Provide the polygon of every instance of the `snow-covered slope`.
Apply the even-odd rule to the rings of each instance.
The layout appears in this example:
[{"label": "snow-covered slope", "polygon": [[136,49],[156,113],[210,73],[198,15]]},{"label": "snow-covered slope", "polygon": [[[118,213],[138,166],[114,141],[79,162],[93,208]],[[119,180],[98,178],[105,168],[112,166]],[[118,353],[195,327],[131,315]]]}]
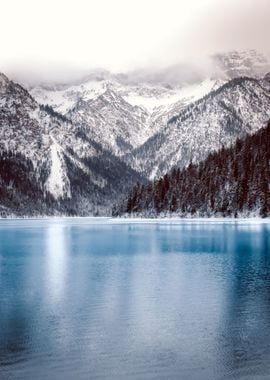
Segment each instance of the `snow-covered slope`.
[{"label": "snow-covered slope", "polygon": [[[155,134],[162,130],[169,119],[180,112],[186,107],[220,86],[230,79],[243,75],[247,75],[251,77],[259,77],[269,69],[269,65],[263,57],[254,51],[247,51],[243,52],[229,52],[225,54],[217,54],[212,57],[212,72],[210,76],[196,75],[192,76],[185,82],[173,81],[173,75],[166,75],[166,70],[158,74],[148,73],[148,77],[143,74],[137,73],[135,77],[133,73],[121,74],[113,74],[106,71],[94,72],[81,80],[71,84],[38,86],[29,89],[32,95],[40,104],[48,104],[56,111],[65,115],[75,123],[82,124],[87,137],[96,141],[104,148],[109,150],[114,154],[120,157],[139,147]],[[170,82],[166,83],[166,77],[170,77]],[[178,69],[183,70],[181,64]]]},{"label": "snow-covered slope", "polygon": [[188,217],[249,217],[253,216],[270,217],[270,193],[269,189],[270,177],[270,121],[265,128],[252,128],[253,130],[261,129],[255,133],[238,140],[232,147],[225,149],[224,147],[217,152],[211,154],[198,164],[191,164],[185,169],[174,168],[159,179],[148,183],[147,186],[136,184],[132,191],[123,198],[121,203],[114,208],[114,215],[129,214],[139,217],[175,216]]},{"label": "snow-covered slope", "polygon": [[[105,205],[122,190],[138,179],[142,179],[139,175],[111,153],[103,149],[97,142],[90,139],[86,136],[81,125],[74,125],[70,121],[47,106],[40,106],[24,88],[8,79],[5,75],[0,74],[0,153],[2,158],[8,160],[12,157],[12,162],[16,164],[16,157],[32,166],[31,172],[24,174],[30,181],[34,181],[42,193],[44,203],[58,201],[58,210],[68,212],[75,209],[75,213],[90,212],[94,206],[100,203]],[[10,182],[14,180],[16,173],[9,173]],[[61,207],[61,203],[65,202],[65,206]]]},{"label": "snow-covered slope", "polygon": [[142,144],[166,124],[167,120],[186,106],[216,88],[220,82],[208,78],[201,83],[193,84],[183,87],[168,88],[146,84],[123,84],[115,80],[104,80],[99,82],[91,81],[66,88],[47,89],[37,88],[31,90],[32,96],[42,104],[48,104],[56,111],[62,113],[75,124],[84,125],[84,130],[88,137],[98,142],[106,149],[118,156],[122,156]]},{"label": "snow-covered slope", "polygon": [[69,111],[66,115],[74,124],[82,126],[86,135],[99,143],[105,148],[111,151],[118,156],[122,155],[141,145],[148,137],[148,130],[146,127],[149,115],[142,107],[134,106],[127,102],[115,91],[108,87],[105,92],[94,99],[90,100],[81,100],[77,102],[73,109]]},{"label": "snow-covered slope", "polygon": [[[254,131],[254,126],[262,126],[270,116],[270,78],[258,79],[268,68],[268,62],[253,51],[240,53],[234,52],[213,57],[213,74],[204,77],[200,76],[180,83],[170,75],[170,84],[154,75],[150,81],[142,75],[137,82],[132,75],[112,74],[106,71],[96,72],[81,80],[71,84],[53,85],[43,85],[32,87],[29,91],[0,74],[0,153],[4,159],[11,160],[9,167],[17,163],[17,170],[22,170],[22,177],[35,183],[32,188],[38,188],[45,200],[50,199],[48,204],[58,208],[59,212],[87,213],[93,209],[93,205],[109,205],[111,198],[117,198],[133,182],[147,176],[151,178],[161,175],[176,165],[185,166],[190,160],[197,161],[205,158],[209,152],[219,149],[221,145],[229,146],[237,138]],[[238,78],[237,76],[248,73],[251,77]],[[25,171],[31,166],[31,177]]]},{"label": "snow-covered slope", "polygon": [[51,144],[49,157],[51,162],[49,175],[45,183],[45,189],[53,195],[56,199],[63,198],[71,198],[70,181],[67,173],[67,169],[65,161],[63,149],[56,141],[52,136],[52,144]]},{"label": "snow-covered slope", "polygon": [[132,165],[152,178],[162,175],[175,166],[185,167],[191,160],[195,162],[202,160],[212,151],[219,150],[223,146],[230,146],[238,137],[242,137],[248,133],[252,133],[265,124],[270,117],[270,100],[269,81],[244,77],[234,79],[209,94],[181,111],[178,115],[171,118],[165,128],[148,140],[125,159]]},{"label": "snow-covered slope", "polygon": [[38,86],[31,89],[30,90],[31,95],[41,104],[47,104],[53,107],[57,111],[63,114],[67,113],[71,108],[73,108],[78,101],[82,100],[86,101],[94,98],[106,90],[107,81],[100,81],[92,80],[85,83],[71,85],[45,86]]},{"label": "snow-covered slope", "polygon": [[237,77],[246,76],[256,78],[260,78],[264,76],[266,72],[270,72],[270,65],[267,59],[261,54],[254,50],[249,50],[240,52],[236,51],[232,51],[225,54],[223,53],[216,54],[212,56],[212,60],[217,73],[215,75],[224,79],[232,79]]}]

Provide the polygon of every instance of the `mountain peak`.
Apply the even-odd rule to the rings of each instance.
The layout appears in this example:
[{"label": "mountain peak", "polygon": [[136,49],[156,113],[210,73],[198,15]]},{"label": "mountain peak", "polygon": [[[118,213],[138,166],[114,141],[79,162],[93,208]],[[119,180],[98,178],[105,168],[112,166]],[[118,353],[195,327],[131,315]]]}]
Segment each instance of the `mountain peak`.
[{"label": "mountain peak", "polygon": [[270,72],[269,72],[265,75],[264,79],[270,82]]},{"label": "mountain peak", "polygon": [[8,83],[9,81],[9,80],[6,75],[0,72],[0,83],[1,85],[5,83]]},{"label": "mountain peak", "polygon": [[251,50],[237,51],[233,50],[225,53],[219,53],[215,54],[211,57],[216,68],[224,75],[226,79],[231,79],[237,77],[244,76],[248,76],[252,77],[259,78],[264,76],[266,72],[270,70],[270,64],[268,60],[261,54],[255,50]]},{"label": "mountain peak", "polygon": [[99,96],[104,100],[110,101],[116,102],[114,101],[119,101],[121,98],[120,94],[116,92],[111,83],[108,83],[106,86],[106,90]]}]

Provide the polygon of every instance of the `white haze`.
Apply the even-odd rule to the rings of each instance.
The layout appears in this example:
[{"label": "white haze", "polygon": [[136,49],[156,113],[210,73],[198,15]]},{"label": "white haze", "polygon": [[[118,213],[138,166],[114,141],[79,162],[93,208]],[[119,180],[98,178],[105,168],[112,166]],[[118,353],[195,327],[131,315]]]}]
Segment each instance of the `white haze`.
[{"label": "white haze", "polygon": [[192,63],[197,76],[197,69],[200,65],[204,70],[208,70],[206,57],[213,53],[231,50],[255,49],[269,57],[270,50],[267,38],[270,34],[270,24],[268,19],[270,14],[270,0],[131,0],[13,0],[0,0],[1,10],[0,35],[1,39],[0,70],[13,77],[30,81],[63,81],[85,75],[93,68],[101,67],[115,72],[133,71],[134,75],[142,68],[149,72],[157,71],[163,67],[176,65],[182,61],[181,68],[184,73],[184,67]]}]

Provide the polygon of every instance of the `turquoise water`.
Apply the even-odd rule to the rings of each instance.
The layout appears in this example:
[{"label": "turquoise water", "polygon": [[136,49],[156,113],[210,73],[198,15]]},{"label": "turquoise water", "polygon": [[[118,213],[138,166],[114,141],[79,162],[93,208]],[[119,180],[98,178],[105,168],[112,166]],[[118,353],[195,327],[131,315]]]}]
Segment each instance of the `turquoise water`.
[{"label": "turquoise water", "polygon": [[45,220],[0,221],[0,379],[77,379],[194,379],[198,380],[239,379],[270,379],[270,224],[193,222],[137,224],[133,223],[112,223],[107,220],[94,222],[90,219],[51,219]]}]

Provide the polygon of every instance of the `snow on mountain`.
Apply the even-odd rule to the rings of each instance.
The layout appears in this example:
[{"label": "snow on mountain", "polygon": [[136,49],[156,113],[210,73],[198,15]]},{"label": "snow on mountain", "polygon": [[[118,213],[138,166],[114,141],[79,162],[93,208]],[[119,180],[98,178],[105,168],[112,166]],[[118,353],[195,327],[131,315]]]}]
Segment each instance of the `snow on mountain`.
[{"label": "snow on mountain", "polygon": [[30,89],[30,92],[37,102],[41,104],[47,104],[57,111],[63,114],[67,113],[70,109],[74,107],[76,103],[80,100],[86,101],[92,99],[100,94],[106,90],[106,82],[94,81],[90,81],[82,84],[67,86],[46,87],[40,86]]},{"label": "snow on mountain", "polygon": [[221,216],[225,217],[258,216],[265,217],[270,216],[270,193],[269,189],[270,177],[270,121],[265,128],[252,128],[260,130],[237,141],[233,146],[227,149],[223,148],[218,151],[209,155],[206,160],[202,161],[198,164],[190,164],[186,169],[174,168],[162,177],[145,185],[136,184],[119,205],[114,205],[114,216],[131,214],[138,217],[176,216],[187,217],[214,217]]},{"label": "snow on mountain", "polygon": [[196,162],[204,159],[211,151],[216,151],[223,146],[230,146],[237,138],[257,131],[253,129],[262,127],[270,117],[270,89],[268,80],[259,80],[245,77],[234,79],[182,110],[178,115],[171,118],[164,129],[153,136],[126,158],[133,167],[147,174],[151,178],[162,175],[175,166],[184,167],[191,161]]},{"label": "snow on mountain", "polygon": [[[212,59],[215,68],[213,75],[203,78],[199,75],[182,84],[170,75],[170,84],[154,75],[151,81],[146,78],[136,81],[127,74],[112,74],[106,71],[97,71],[84,78],[73,83],[58,85],[41,85],[30,88],[28,92],[24,87],[11,81],[4,75],[0,73],[0,154],[10,162],[9,168],[17,162],[17,170],[22,170],[22,177],[32,182],[36,194],[40,190],[48,207],[58,207],[58,212],[86,213],[93,209],[92,205],[109,205],[111,199],[116,198],[136,180],[142,180],[146,176],[153,178],[161,175],[176,165],[182,167],[193,161],[204,159],[209,152],[231,144],[238,138],[255,131],[253,126],[262,126],[270,116],[270,83],[268,75],[264,79],[260,79],[269,67],[265,59],[253,51],[215,55]],[[32,165],[31,177],[25,170]],[[242,73],[251,77],[238,78]],[[47,203],[48,193],[51,198]]]},{"label": "snow on mountain", "polygon": [[[23,172],[22,177],[35,184],[43,194],[42,200],[44,204],[52,202],[51,197],[59,202],[53,206],[58,207],[59,211],[82,213],[90,210],[99,203],[106,205],[112,197],[116,197],[120,194],[119,190],[127,187],[137,180],[143,178],[111,153],[105,150],[96,142],[87,137],[83,130],[83,126],[73,124],[66,118],[49,107],[40,105],[32,97],[23,87],[11,81],[5,76],[0,74],[0,152],[1,158],[11,162],[10,166],[17,164],[17,170],[22,170],[20,166],[32,166],[31,172]],[[16,171],[7,174],[11,182],[16,178]],[[60,205],[65,201],[65,206]]]},{"label": "snow on mountain", "polygon": [[217,81],[207,78],[203,82],[189,85],[182,87],[171,89],[163,89],[157,93],[153,94],[153,91],[150,86],[148,92],[140,93],[136,87],[133,90],[132,88],[128,91],[122,93],[123,98],[129,103],[135,106],[145,107],[148,112],[152,114],[161,107],[165,110],[169,108],[174,104],[176,104],[180,101],[186,104],[188,104],[202,97],[212,90],[215,86]]},{"label": "snow on mountain", "polygon": [[74,124],[84,125],[84,131],[89,138],[96,141],[117,156],[122,156],[142,144],[166,124],[167,120],[186,106],[216,88],[218,84],[217,80],[207,79],[201,83],[173,89],[145,84],[136,85],[132,84],[123,85],[115,80],[96,82],[92,81],[66,88],[46,89],[36,88],[31,90],[32,95],[42,104],[48,104],[58,112],[64,113]]},{"label": "snow on mountain", "polygon": [[[49,104],[54,110],[67,116],[73,123],[82,124],[87,137],[96,141],[103,147],[120,157],[137,148],[165,127],[169,119],[180,112],[186,107],[222,85],[229,79],[243,75],[254,77],[259,77],[266,73],[269,66],[266,59],[253,50],[241,52],[229,52],[225,54],[217,54],[212,57],[213,71],[212,76],[201,79],[203,75],[195,75],[194,80],[190,75],[190,80],[183,84],[172,80],[174,76],[170,75],[170,84],[166,84],[162,79],[166,78],[165,72],[161,75],[149,75],[153,80],[147,81],[146,75],[132,74],[113,74],[106,71],[96,71],[81,80],[71,84],[38,86],[31,88],[30,93],[40,104]],[[183,69],[180,64],[179,70]]]},{"label": "snow on mountain", "polygon": [[45,189],[51,193],[56,199],[63,198],[71,198],[70,183],[67,173],[67,169],[62,151],[64,151],[52,136],[52,144],[50,148],[50,159],[51,163],[50,168],[50,173],[45,183]]},{"label": "snow on mountain", "polygon": [[103,93],[94,99],[90,100],[80,100],[66,115],[74,124],[78,124],[82,126],[86,135],[100,144],[106,149],[110,150],[118,156],[120,156],[130,151],[144,142],[148,137],[146,126],[149,115],[144,109],[137,106],[133,106],[124,100],[119,94],[109,87]]},{"label": "snow on mountain", "polygon": [[260,54],[255,50],[248,50],[240,52],[236,51],[232,51],[225,54],[221,53],[213,55],[212,58],[213,63],[217,70],[216,75],[225,79],[232,79],[237,77],[246,76],[255,78],[259,78],[263,77],[266,73],[270,71],[270,65],[267,59],[261,54]]}]

